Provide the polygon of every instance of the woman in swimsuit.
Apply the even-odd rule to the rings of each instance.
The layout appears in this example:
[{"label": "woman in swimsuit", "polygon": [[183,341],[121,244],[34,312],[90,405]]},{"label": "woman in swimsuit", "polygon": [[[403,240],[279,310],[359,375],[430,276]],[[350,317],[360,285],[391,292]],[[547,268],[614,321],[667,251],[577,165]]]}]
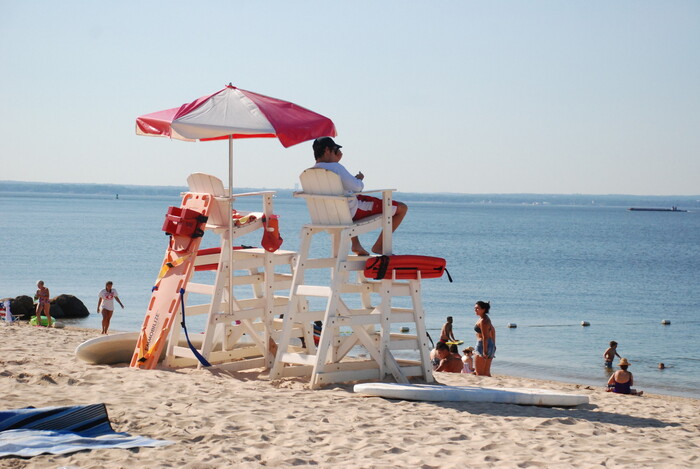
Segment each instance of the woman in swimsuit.
[{"label": "woman in swimsuit", "polygon": [[644,391],[638,391],[630,387],[633,385],[633,376],[631,372],[627,371],[627,369],[630,365],[626,358],[621,358],[619,364],[621,369],[612,374],[608,382],[608,387],[607,391],[616,393],[638,395],[642,395]]},{"label": "woman in swimsuit", "polygon": [[490,370],[492,361],[495,355],[496,348],[495,339],[496,335],[495,330],[488,315],[490,308],[490,302],[477,301],[474,309],[476,314],[479,318],[474,328],[477,340],[475,362],[475,374],[481,376],[491,376]]},{"label": "woman in swimsuit", "polygon": [[52,319],[50,315],[50,304],[49,300],[50,294],[48,288],[44,286],[44,282],[40,280],[37,283],[37,290],[34,298],[38,300],[36,307],[37,326],[41,326],[41,319],[42,313],[47,319],[47,327],[51,327]]}]

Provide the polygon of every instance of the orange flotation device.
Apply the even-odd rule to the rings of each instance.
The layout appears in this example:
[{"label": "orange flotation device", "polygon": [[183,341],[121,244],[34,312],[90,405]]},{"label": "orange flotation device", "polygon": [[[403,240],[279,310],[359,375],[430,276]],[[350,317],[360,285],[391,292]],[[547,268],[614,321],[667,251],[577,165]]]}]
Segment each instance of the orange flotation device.
[{"label": "orange flotation device", "polygon": [[446,260],[442,258],[416,255],[392,255],[390,256],[382,256],[372,257],[366,261],[364,272],[365,277],[378,280],[385,279],[392,279],[409,280],[418,278],[418,271],[421,279],[442,277],[443,273],[447,273],[449,281],[453,282],[446,268]]}]

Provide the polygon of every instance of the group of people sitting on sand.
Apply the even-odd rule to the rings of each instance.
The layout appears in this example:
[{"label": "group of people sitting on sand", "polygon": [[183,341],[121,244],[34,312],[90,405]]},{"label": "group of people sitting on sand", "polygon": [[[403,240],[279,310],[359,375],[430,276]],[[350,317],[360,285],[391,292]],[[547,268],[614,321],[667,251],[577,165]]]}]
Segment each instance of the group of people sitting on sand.
[{"label": "group of people sitting on sand", "polygon": [[456,344],[447,345],[447,342],[439,341],[435,344],[435,348],[431,351],[430,356],[434,371],[457,373],[477,374],[474,365],[473,357],[474,347],[468,347],[463,350],[464,356],[461,355]]}]

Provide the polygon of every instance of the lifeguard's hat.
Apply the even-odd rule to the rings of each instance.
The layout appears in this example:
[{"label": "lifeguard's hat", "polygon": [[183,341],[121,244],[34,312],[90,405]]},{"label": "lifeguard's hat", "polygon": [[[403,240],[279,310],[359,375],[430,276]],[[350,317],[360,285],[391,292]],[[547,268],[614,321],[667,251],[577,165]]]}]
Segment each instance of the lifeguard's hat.
[{"label": "lifeguard's hat", "polygon": [[313,145],[313,151],[316,156],[321,156],[327,147],[335,150],[343,147],[334,142],[334,140],[330,137],[321,137],[314,140]]},{"label": "lifeguard's hat", "polygon": [[629,366],[630,364],[626,357],[625,359],[624,356],[622,359],[621,357],[618,365],[621,366]]}]

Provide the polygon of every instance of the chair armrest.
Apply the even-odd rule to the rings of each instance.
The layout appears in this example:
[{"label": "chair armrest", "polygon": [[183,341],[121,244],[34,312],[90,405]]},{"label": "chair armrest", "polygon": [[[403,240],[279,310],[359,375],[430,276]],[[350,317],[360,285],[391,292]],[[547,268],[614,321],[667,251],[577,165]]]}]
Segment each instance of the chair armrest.
[{"label": "chair armrest", "polygon": [[377,189],[373,190],[366,190],[359,192],[355,193],[358,194],[364,194],[382,192],[388,192],[386,191],[393,192],[394,192],[398,189]]},{"label": "chair armrest", "polygon": [[357,192],[351,195],[331,194],[326,195],[322,194],[311,194],[303,192],[294,192],[293,195],[294,197],[307,198],[350,198],[355,196],[358,194],[363,194],[393,192],[397,189],[378,189],[376,190],[372,190]]},{"label": "chair armrest", "polygon": [[355,196],[353,195],[337,195],[311,194],[303,192],[294,192],[293,195],[294,197],[305,198],[331,199],[349,199]]}]

